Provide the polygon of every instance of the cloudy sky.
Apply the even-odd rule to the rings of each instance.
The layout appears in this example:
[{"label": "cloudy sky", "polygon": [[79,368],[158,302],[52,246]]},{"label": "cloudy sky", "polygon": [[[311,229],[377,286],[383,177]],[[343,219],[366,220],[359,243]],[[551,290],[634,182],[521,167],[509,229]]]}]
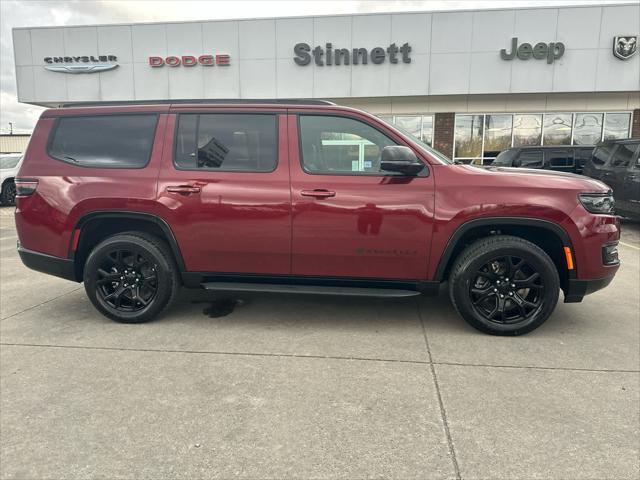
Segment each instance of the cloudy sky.
[{"label": "cloudy sky", "polygon": [[203,1],[113,0],[109,1],[89,0],[61,1],[49,0],[42,1],[28,0],[16,1],[0,0],[0,132],[8,133],[9,121],[13,123],[14,132],[30,132],[42,109],[39,107],[17,103],[11,30],[15,27],[40,26],[57,26],[141,22],[153,22],[191,20],[205,20],[335,14],[398,11],[427,11],[486,8],[548,6],[587,4],[620,3],[615,0],[430,0],[417,1],[401,0],[336,1],[332,0],[250,1]]}]

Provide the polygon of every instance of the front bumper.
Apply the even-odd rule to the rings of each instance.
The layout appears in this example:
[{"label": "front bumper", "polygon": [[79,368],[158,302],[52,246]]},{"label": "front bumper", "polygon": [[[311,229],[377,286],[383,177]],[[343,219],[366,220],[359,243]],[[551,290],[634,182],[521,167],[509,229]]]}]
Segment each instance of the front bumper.
[{"label": "front bumper", "polygon": [[582,279],[568,279],[568,284],[564,292],[564,303],[574,303],[581,302],[584,296],[593,293],[606,287],[611,283],[615,275],[612,275],[607,277],[596,279],[590,279],[586,280]]},{"label": "front bumper", "polygon": [[31,269],[69,280],[76,281],[74,264],[73,260],[69,259],[61,258],[29,250],[19,246],[18,252],[24,265]]}]

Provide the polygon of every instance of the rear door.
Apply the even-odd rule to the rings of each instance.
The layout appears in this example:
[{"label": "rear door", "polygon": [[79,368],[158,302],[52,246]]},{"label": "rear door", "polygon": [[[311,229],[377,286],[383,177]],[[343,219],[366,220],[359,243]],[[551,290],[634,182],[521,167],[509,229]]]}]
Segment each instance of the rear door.
[{"label": "rear door", "polygon": [[181,107],[174,110],[171,116],[158,185],[158,201],[160,205],[160,215],[168,221],[176,237],[188,271],[225,273],[286,274],[290,273],[291,229],[289,176],[286,136],[286,117],[283,110],[274,109],[234,110],[215,108],[196,108]]},{"label": "rear door", "polygon": [[385,146],[403,143],[381,125],[372,125],[368,117],[301,112],[289,117],[289,143],[293,218],[292,227],[292,271],[293,275],[308,276],[419,280],[426,280],[434,210],[434,174],[425,166],[424,175],[412,177],[391,174],[380,169],[380,153]]}]

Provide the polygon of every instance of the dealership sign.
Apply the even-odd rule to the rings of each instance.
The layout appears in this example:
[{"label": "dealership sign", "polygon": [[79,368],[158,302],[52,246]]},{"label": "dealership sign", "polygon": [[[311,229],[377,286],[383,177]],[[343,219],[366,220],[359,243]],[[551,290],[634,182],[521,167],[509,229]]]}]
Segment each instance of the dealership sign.
[{"label": "dealership sign", "polygon": [[166,65],[170,67],[179,67],[177,66],[192,67],[198,65],[211,67],[215,65],[220,66],[230,66],[230,56],[226,54],[211,55],[205,54],[197,57],[190,55],[160,57],[161,56],[149,56],[148,61],[150,66],[156,68]]},{"label": "dealership sign", "polygon": [[561,42],[552,42],[548,44],[543,42],[536,43],[534,47],[529,43],[523,43],[518,46],[518,38],[514,37],[511,41],[511,50],[508,54],[506,49],[502,49],[499,54],[503,60],[512,60],[516,57],[521,60],[527,60],[531,58],[538,59],[546,59],[547,63],[551,64],[556,60],[563,56],[565,49],[565,45]]},{"label": "dealership sign", "polygon": [[115,69],[118,65],[116,55],[99,55],[97,56],[69,56],[47,57],[44,58],[45,65],[44,68],[50,71],[61,73],[81,74],[82,73],[95,73]]},{"label": "dealership sign", "polygon": [[411,63],[411,59],[409,55],[411,51],[411,47],[407,42],[399,47],[394,43],[390,44],[387,48],[379,47],[372,48],[370,51],[365,48],[355,48],[351,49],[343,48],[334,48],[332,43],[326,43],[324,48],[318,45],[312,50],[309,44],[305,43],[299,43],[294,46],[294,61],[297,65],[304,66],[309,65],[313,59],[316,66],[347,65],[356,65],[361,64],[365,65],[370,62],[374,64],[383,64],[387,59],[391,64],[404,63]]}]

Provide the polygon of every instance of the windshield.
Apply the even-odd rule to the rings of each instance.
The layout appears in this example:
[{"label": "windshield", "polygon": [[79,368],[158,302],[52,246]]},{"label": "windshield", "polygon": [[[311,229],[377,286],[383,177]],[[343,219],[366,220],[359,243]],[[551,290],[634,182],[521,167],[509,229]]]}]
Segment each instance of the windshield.
[{"label": "windshield", "polygon": [[0,157],[0,169],[10,169],[15,167],[18,163],[21,158],[20,154],[15,156],[4,156]]},{"label": "windshield", "polygon": [[393,129],[398,130],[413,141],[424,151],[446,164],[453,164],[454,162],[445,155],[437,150],[436,150],[406,130],[401,127],[382,118],[378,117],[378,118]]},{"label": "windshield", "polygon": [[503,166],[511,166],[513,157],[515,152],[512,150],[505,150],[498,154],[497,158],[490,164],[496,166],[500,165]]}]

